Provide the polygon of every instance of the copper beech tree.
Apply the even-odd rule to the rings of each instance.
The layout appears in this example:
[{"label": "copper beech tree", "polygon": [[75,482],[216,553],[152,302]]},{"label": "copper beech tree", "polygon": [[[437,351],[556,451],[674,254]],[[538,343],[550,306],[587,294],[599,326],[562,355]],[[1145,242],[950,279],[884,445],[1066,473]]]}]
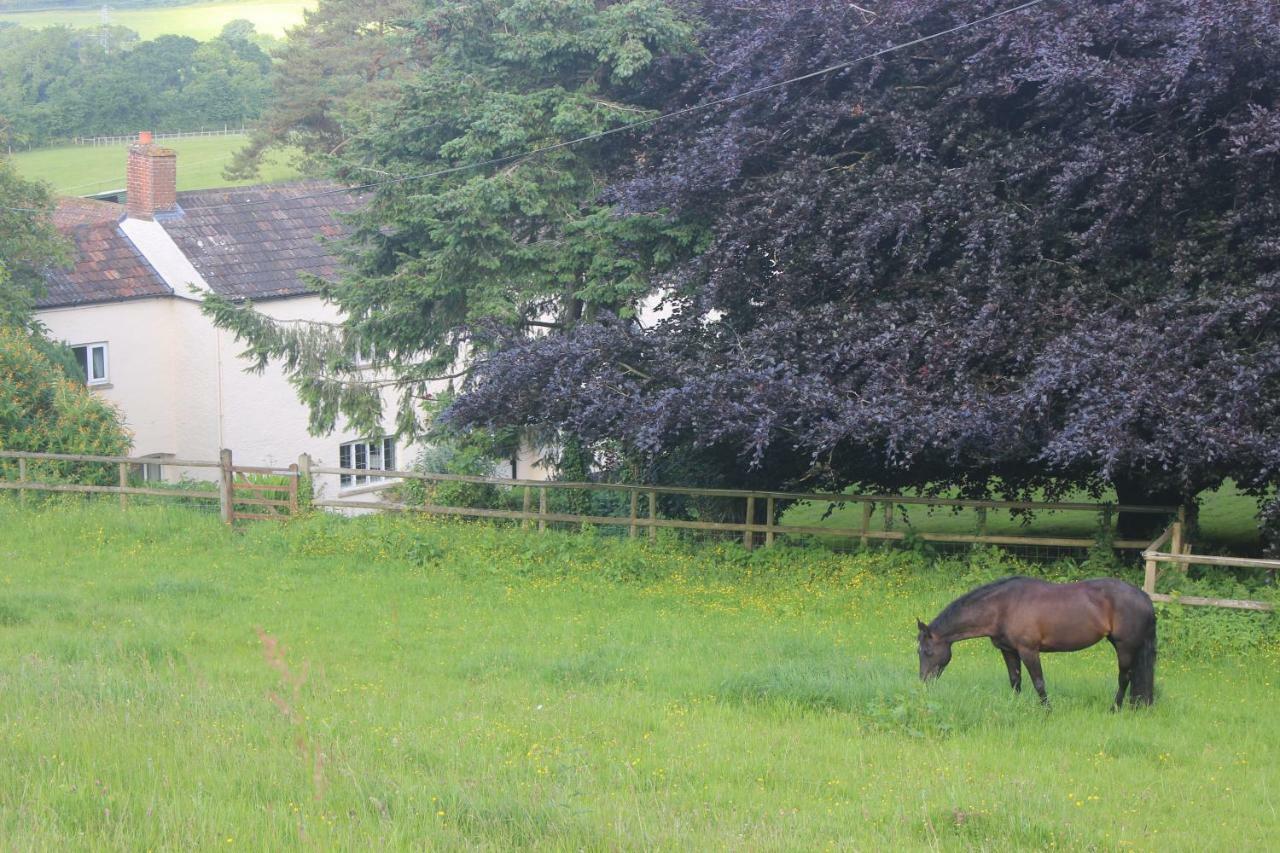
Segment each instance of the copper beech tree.
[{"label": "copper beech tree", "polygon": [[304,396],[324,412],[369,414],[372,398],[316,376],[342,363],[298,355],[372,345],[410,389],[464,348],[474,356],[443,419],[457,429],[510,428],[573,441],[639,476],[741,485],[956,489],[970,495],[1023,496],[1115,487],[1122,502],[1187,502],[1230,477],[1265,500],[1280,476],[1280,8],[1269,0],[1048,2],[792,85],[756,89],[952,28],[1010,5],[1000,2],[779,0],[425,5],[415,35],[433,41],[421,74],[344,154],[395,176],[499,156],[735,94],[744,97],[544,157],[378,188],[350,246],[353,274],[325,292],[349,312],[343,336],[283,331],[220,305],[220,320],[254,342],[259,355],[292,358]]},{"label": "copper beech tree", "polygon": [[[608,319],[565,336],[505,341],[452,411],[457,422],[546,424],[598,441],[620,441],[649,459],[696,456],[729,482],[778,485],[802,482],[884,489],[960,487],[966,494],[1023,496],[1113,485],[1125,503],[1182,503],[1230,478],[1265,497],[1280,478],[1280,8],[1267,0],[1126,2],[1050,3],[813,80],[774,89],[655,128],[642,142],[643,158],[612,190],[623,215],[664,214],[707,228],[707,243],[658,282],[673,316],[650,327]],[[703,4],[702,52],[653,85],[670,86],[667,109],[749,90],[960,24],[1006,4],[910,0],[875,3],[747,1]]]}]

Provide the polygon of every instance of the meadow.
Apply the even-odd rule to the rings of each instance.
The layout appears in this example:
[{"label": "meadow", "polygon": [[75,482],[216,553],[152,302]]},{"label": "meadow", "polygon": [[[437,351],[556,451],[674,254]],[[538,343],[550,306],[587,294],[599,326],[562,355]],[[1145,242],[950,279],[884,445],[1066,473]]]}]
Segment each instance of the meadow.
[{"label": "meadow", "polygon": [[[992,551],[929,564],[907,550],[838,555],[820,550],[656,543],[387,517],[348,519],[322,515],[228,532],[206,513],[175,508],[62,505],[23,513],[9,502],[0,507],[0,836],[13,848],[231,849],[510,848],[579,849],[1265,849],[1277,832],[1277,620],[1270,614],[1163,612],[1158,704],[1150,710],[1110,712],[1114,660],[1108,647],[1047,659],[1052,711],[1009,691],[998,655],[984,641],[962,644],[943,679],[924,688],[917,680],[913,627],[971,584],[1024,567]],[[1050,575],[1090,570],[1060,563]]]},{"label": "meadow", "polygon": [[[58,195],[85,195],[123,188],[125,183],[126,146],[66,146],[14,153],[11,160],[21,176],[29,180],[47,181]],[[247,137],[240,135],[167,140],[161,142],[178,153],[178,190],[201,189],[275,182],[299,177],[288,153],[275,153],[267,157],[258,177],[246,180],[229,181],[222,177],[222,171],[230,162],[235,151],[246,143]]]},{"label": "meadow", "polygon": [[[228,22],[238,19],[252,20],[258,33],[281,37],[286,29],[301,23],[304,11],[315,4],[309,0],[220,0],[215,2],[143,8],[111,9],[110,23],[135,30],[144,41],[168,34],[187,36],[203,41],[216,37]],[[24,12],[0,12],[0,22],[9,22],[32,29],[62,25],[80,28],[98,28],[102,21],[100,7],[87,5],[83,8]]]}]

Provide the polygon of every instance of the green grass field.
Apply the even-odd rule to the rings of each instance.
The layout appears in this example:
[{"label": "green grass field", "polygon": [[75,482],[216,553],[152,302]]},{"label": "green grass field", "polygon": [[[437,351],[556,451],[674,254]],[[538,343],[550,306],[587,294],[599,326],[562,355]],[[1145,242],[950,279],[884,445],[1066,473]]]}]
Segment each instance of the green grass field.
[{"label": "green grass field", "polygon": [[11,849],[623,849],[1266,850],[1280,828],[1280,739],[1276,738],[1277,617],[1164,608],[1157,705],[1148,711],[1109,712],[1115,667],[1109,647],[1049,657],[1045,670],[1053,711],[1009,692],[999,656],[984,640],[961,644],[944,678],[925,689],[915,677],[914,624],[978,581],[1019,568],[988,552],[928,566],[907,551],[836,555],[825,551],[687,546],[403,519],[315,517],[231,533],[206,514],[181,509],[68,507],[21,513],[8,501],[0,507],[0,833]]},{"label": "green grass field", "polygon": [[[168,34],[189,36],[202,41],[216,37],[227,23],[236,19],[247,19],[254,23],[258,33],[281,37],[286,29],[302,22],[303,12],[315,4],[310,0],[267,0],[263,2],[251,0],[221,0],[221,2],[134,9],[113,9],[110,14],[111,23],[133,29],[145,40]],[[29,12],[0,12],[0,22],[10,22],[29,28],[63,25],[81,28],[98,28],[101,23],[101,12],[97,7],[89,9],[61,10],[45,10]]]},{"label": "green grass field", "polygon": [[[1223,552],[1255,554],[1260,546],[1260,537],[1256,521],[1257,499],[1241,494],[1230,482],[1219,490],[1202,495],[1196,553],[1212,553]],[[1040,512],[1027,522],[1006,512],[989,511],[987,529],[990,534],[1083,537],[1096,536],[1099,518],[1091,512]],[[970,509],[957,513],[950,510],[913,506],[907,508],[906,521],[918,532],[971,534],[976,532],[978,521],[976,513]],[[853,504],[842,505],[826,516],[830,504],[806,503],[795,505],[784,514],[783,523],[799,526],[819,526],[859,529],[861,524],[861,507]],[[1094,503],[1098,501],[1083,493],[1067,497],[1066,502]],[[895,519],[896,529],[902,529],[905,521],[899,512]],[[881,516],[877,513],[875,519],[876,529],[882,529]],[[1115,502],[1114,494],[1107,494],[1101,500]]]},{"label": "green grass field", "polygon": [[[59,195],[83,195],[123,188],[125,184],[126,147],[122,146],[64,146],[14,154],[11,160],[21,176],[30,180],[47,181]],[[221,137],[205,137],[161,141],[178,152],[178,189],[185,190],[274,182],[298,177],[297,170],[291,165],[287,153],[268,158],[257,178],[245,181],[227,181],[222,176],[222,170],[230,162],[234,152],[245,144],[246,136],[232,135]]]}]

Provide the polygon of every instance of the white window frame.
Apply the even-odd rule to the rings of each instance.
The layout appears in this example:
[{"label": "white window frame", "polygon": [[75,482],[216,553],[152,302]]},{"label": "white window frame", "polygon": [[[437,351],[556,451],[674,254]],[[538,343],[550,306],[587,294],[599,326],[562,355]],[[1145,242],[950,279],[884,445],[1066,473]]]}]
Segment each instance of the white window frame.
[{"label": "white window frame", "polygon": [[[339,447],[339,468],[375,471],[394,470],[397,451],[394,436],[385,436],[378,439],[365,439],[342,443]],[[341,474],[339,483],[340,489],[347,489],[384,481],[388,478],[370,474]],[[377,463],[373,464],[375,458]]]},{"label": "white window frame", "polygon": [[[92,386],[110,384],[109,346],[106,341],[90,343],[74,345],[70,348],[74,351],[83,349],[85,353],[86,377],[86,384]],[[93,376],[94,352],[99,348],[102,352],[102,363],[103,371],[101,376]]]},{"label": "white window frame", "polygon": [[177,457],[170,453],[144,454],[141,458],[149,461],[135,464],[133,468],[135,475],[144,482],[148,483],[157,482],[164,482],[164,464]]}]

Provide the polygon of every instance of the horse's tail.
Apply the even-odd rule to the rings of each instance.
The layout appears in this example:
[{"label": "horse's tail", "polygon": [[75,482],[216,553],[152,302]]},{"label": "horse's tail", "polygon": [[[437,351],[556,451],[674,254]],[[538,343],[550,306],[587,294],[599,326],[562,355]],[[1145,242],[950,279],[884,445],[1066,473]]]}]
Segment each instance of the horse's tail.
[{"label": "horse's tail", "polygon": [[1138,649],[1131,670],[1130,699],[1133,704],[1151,705],[1154,700],[1155,669],[1157,654],[1157,638],[1156,619],[1153,611]]}]

